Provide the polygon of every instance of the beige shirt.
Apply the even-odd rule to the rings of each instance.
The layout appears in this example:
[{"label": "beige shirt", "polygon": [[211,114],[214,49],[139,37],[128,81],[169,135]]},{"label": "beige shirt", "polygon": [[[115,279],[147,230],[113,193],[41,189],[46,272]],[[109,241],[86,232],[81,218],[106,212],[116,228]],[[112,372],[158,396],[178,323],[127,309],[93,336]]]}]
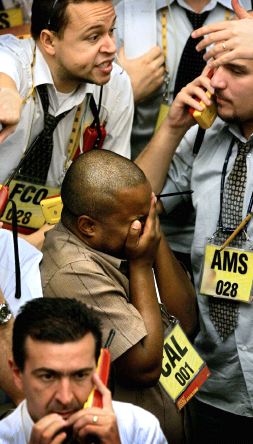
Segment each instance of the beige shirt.
[{"label": "beige shirt", "polygon": [[129,301],[129,281],[119,268],[127,262],[95,250],[89,247],[60,223],[47,233],[43,249],[43,258],[41,266],[42,285],[45,297],[74,297],[92,307],[102,320],[104,342],[107,338],[112,327],[117,331],[110,347],[112,360],[116,359],[146,336],[147,332],[141,315]]}]

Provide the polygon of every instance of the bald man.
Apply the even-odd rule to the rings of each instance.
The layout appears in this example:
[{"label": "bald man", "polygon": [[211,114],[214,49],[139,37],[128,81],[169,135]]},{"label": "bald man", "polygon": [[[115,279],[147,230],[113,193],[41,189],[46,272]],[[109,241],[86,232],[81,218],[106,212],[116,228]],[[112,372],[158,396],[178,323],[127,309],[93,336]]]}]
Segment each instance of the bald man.
[{"label": "bald man", "polygon": [[115,372],[115,399],[130,401],[153,412],[158,418],[170,444],[184,442],[181,416],[160,388],[158,382],[161,370],[163,346],[163,325],[160,308],[157,298],[153,271],[154,267],[161,300],[168,312],[178,317],[187,334],[192,334],[196,326],[196,310],[194,293],[189,279],[172,254],[160,231],[159,223],[156,211],[156,199],[144,174],[133,162],[115,153],[104,150],[94,150],[80,156],[70,167],[64,179],[61,192],[63,204],[61,223],[47,234],[43,250],[44,256],[41,267],[43,288],[45,297],[74,297],[93,307],[102,320],[104,341],[112,327],[117,331],[111,346],[112,359]]}]

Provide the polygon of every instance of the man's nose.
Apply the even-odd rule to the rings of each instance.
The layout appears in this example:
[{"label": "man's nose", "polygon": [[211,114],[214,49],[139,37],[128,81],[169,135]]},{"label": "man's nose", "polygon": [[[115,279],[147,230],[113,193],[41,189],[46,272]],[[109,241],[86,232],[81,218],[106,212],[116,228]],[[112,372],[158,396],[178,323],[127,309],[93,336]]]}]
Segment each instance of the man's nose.
[{"label": "man's nose", "polygon": [[68,377],[64,378],[63,378],[59,381],[58,386],[56,392],[56,397],[55,395],[56,400],[62,404],[63,405],[68,405],[73,399],[73,392],[71,386],[71,382]]},{"label": "man's nose", "polygon": [[227,83],[226,82],[224,68],[221,66],[215,70],[213,75],[211,79],[211,86],[215,89],[222,89],[226,88]]},{"label": "man's nose", "polygon": [[116,54],[117,49],[116,48],[115,40],[114,36],[107,34],[108,35],[104,36],[103,42],[100,48],[100,52],[104,52],[112,54]]}]

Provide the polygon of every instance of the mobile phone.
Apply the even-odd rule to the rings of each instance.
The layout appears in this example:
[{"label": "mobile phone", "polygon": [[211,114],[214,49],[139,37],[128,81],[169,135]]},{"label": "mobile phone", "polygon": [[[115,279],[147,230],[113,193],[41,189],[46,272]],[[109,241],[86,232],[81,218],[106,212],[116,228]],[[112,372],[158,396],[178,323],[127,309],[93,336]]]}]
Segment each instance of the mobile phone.
[{"label": "mobile phone", "polygon": [[[100,378],[105,385],[107,385],[109,377],[110,367],[110,353],[108,348],[102,348],[100,352],[100,355],[98,361],[97,368],[97,372]],[[87,400],[84,404],[84,408],[95,407],[103,408],[102,400],[102,396],[100,392],[94,387],[89,395]]]},{"label": "mobile phone", "polygon": [[[205,92],[205,93],[212,103],[208,107],[199,99],[197,99],[204,108],[201,112],[191,107],[189,109],[190,114],[191,114],[198,123],[201,128],[205,129],[210,128],[217,116],[217,108],[212,94],[208,91]],[[207,75],[210,79],[211,78],[213,74],[213,69],[212,71],[211,69]]]},{"label": "mobile phone", "polygon": [[62,208],[63,206],[61,198],[58,194],[57,196],[52,196],[47,198],[40,201],[40,205],[46,222],[53,225],[59,222],[61,217]]},{"label": "mobile phone", "polygon": [[4,212],[8,201],[9,193],[9,187],[5,185],[1,185],[0,183],[0,217],[2,216]]}]

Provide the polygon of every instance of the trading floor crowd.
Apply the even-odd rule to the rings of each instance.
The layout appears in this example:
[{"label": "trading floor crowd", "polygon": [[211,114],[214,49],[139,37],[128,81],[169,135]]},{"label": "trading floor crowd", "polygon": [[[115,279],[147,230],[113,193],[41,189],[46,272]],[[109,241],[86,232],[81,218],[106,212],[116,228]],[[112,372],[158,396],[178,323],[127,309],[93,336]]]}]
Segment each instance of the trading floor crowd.
[{"label": "trading floor crowd", "polygon": [[253,414],[253,176],[253,1],[244,0],[0,0],[0,406],[0,444],[142,444],[252,444]]}]

